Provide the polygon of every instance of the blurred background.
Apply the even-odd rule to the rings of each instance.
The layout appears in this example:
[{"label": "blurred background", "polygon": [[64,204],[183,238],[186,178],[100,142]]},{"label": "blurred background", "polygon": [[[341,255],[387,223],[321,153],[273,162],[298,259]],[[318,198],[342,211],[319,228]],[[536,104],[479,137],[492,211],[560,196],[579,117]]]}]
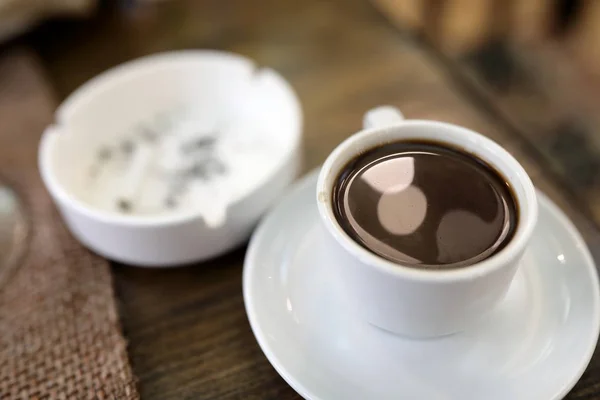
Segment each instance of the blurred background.
[{"label": "blurred background", "polygon": [[[428,62],[451,76],[452,84],[497,117],[530,142],[534,154],[552,165],[551,170],[569,177],[569,187],[588,196],[596,196],[600,174],[600,135],[592,134],[598,122],[596,107],[600,98],[600,2],[592,0],[359,0],[306,1],[296,5],[294,1],[170,0],[0,0],[0,34],[5,51],[12,47],[27,47],[39,57],[60,100],[89,78],[115,65],[146,54],[182,48],[218,48],[241,53],[278,69],[293,80],[299,74],[324,72],[322,66],[333,68],[374,52],[407,52],[399,47],[408,43],[427,53]],[[362,74],[376,75],[377,71],[363,69]]]},{"label": "blurred background", "polygon": [[[297,91],[305,113],[304,146],[307,170],[318,166],[339,142],[359,129],[364,111],[381,104],[395,105],[409,118],[426,118],[453,122],[477,130],[502,144],[523,164],[536,185],[564,209],[584,235],[596,260],[600,260],[600,57],[600,0],[79,0],[0,0],[0,179],[29,199],[47,198],[43,190],[31,191],[32,182],[39,186],[35,154],[40,133],[52,121],[55,107],[79,85],[109,68],[144,55],[178,49],[210,48],[236,52],[279,71]],[[297,399],[296,394],[280,379],[261,354],[248,328],[239,284],[244,251],[238,251],[198,269],[189,268],[170,271],[148,271],[111,264],[119,316],[128,345],[127,350],[144,399],[218,398]],[[597,380],[600,365],[598,353],[570,398],[587,398],[600,390]],[[0,227],[22,236],[27,234],[11,197],[0,210]]]},{"label": "blurred background", "polygon": [[[431,108],[438,110],[429,116],[443,119],[450,107],[433,105],[438,100],[423,87],[414,92],[415,82],[401,73],[419,74],[418,79],[427,80],[425,70],[406,63],[395,70],[393,60],[409,60],[418,53],[424,63],[446,79],[454,92],[521,141],[528,153],[527,159],[534,160],[568,192],[591,220],[600,221],[600,190],[600,134],[596,133],[600,117],[596,107],[600,102],[600,2],[593,0],[373,0],[287,1],[263,0],[58,0],[40,2],[35,0],[0,0],[0,31],[7,49],[16,47],[29,49],[39,58],[59,100],[96,74],[130,59],[157,52],[187,48],[216,48],[240,53],[279,70],[299,90],[308,114],[308,136],[318,120],[320,142],[314,146],[313,164],[320,162],[340,137],[331,131],[353,132],[363,110],[377,103],[411,99],[408,111],[421,101],[428,101]],[[328,100],[332,107],[343,107],[353,118],[322,117]],[[332,94],[342,91],[357,91],[352,101],[336,97]],[[316,80],[319,90],[306,86],[308,77]],[[336,119],[336,127],[321,126],[329,119]],[[367,101],[369,91],[380,95]],[[364,85],[352,89],[362,79]]]}]

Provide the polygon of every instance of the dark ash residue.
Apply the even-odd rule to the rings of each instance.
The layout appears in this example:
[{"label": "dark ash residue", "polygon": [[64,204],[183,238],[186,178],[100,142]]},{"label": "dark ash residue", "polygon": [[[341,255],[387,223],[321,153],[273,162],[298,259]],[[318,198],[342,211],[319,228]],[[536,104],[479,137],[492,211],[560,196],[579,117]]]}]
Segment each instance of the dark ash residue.
[{"label": "dark ash residue", "polygon": [[170,196],[166,198],[165,203],[165,207],[169,209],[173,209],[177,207],[178,203],[174,196]]},{"label": "dark ash residue", "polygon": [[[186,192],[194,182],[202,181],[206,182],[228,174],[228,167],[216,151],[221,130],[198,130],[194,138],[183,138],[178,135],[174,138],[179,141],[178,150],[180,157],[178,161],[187,166],[175,171],[171,170],[162,172],[163,184],[169,186],[166,195],[162,201],[161,207],[168,209],[174,209],[181,206],[181,201]],[[97,158],[89,173],[90,179],[95,179],[106,165],[113,160],[120,160],[125,159],[131,161],[131,156],[142,146],[159,146],[162,138],[172,133],[173,118],[161,115],[148,124],[142,123],[136,126],[132,134],[119,139],[113,146],[104,146],[98,150]],[[135,207],[134,200],[126,198],[118,198],[115,205],[118,211],[122,213],[131,213]]]},{"label": "dark ash residue", "polygon": [[117,202],[117,208],[122,212],[127,213],[131,212],[132,208],[133,208],[132,205],[131,201],[127,199],[119,199]]},{"label": "dark ash residue", "polygon": [[181,144],[180,149],[181,153],[187,155],[193,153],[197,151],[209,151],[213,149],[216,143],[216,136],[205,136],[198,138],[194,139]]},{"label": "dark ash residue", "polygon": [[134,152],[135,148],[135,143],[131,140],[126,140],[121,143],[120,148],[121,152],[122,152],[127,155],[131,155]]},{"label": "dark ash residue", "polygon": [[192,166],[187,169],[183,171],[183,175],[187,178],[206,180],[210,179],[216,175],[222,175],[226,172],[226,168],[224,164],[221,160],[216,158],[211,157],[201,160],[197,160]]},{"label": "dark ash residue", "polygon": [[111,159],[113,154],[111,149],[108,147],[103,147],[97,152],[97,157],[100,162],[105,162],[110,160]]},{"label": "dark ash residue", "polygon": [[159,134],[156,130],[150,128],[144,127],[141,131],[141,135],[143,139],[150,143],[155,143],[160,135]]}]

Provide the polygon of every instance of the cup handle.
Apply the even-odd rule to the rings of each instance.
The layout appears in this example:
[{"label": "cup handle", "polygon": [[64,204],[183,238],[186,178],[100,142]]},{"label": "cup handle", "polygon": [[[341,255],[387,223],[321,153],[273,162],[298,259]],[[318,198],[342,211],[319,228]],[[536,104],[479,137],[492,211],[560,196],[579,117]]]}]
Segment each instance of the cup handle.
[{"label": "cup handle", "polygon": [[386,105],[377,107],[370,110],[364,115],[363,122],[363,129],[376,128],[380,128],[390,126],[398,123],[405,119],[403,115],[396,107]]}]

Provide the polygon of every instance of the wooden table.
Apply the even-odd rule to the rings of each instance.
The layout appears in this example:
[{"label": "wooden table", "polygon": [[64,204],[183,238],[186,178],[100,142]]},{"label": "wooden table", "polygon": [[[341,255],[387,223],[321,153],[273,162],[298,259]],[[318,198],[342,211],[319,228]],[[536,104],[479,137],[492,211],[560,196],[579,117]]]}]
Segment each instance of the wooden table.
[{"label": "wooden table", "polygon": [[[84,22],[58,22],[47,25],[22,40],[40,55],[61,98],[89,78],[111,66],[149,53],[182,48],[215,48],[241,53],[278,70],[293,84],[303,104],[305,116],[304,147],[307,171],[319,165],[336,144],[360,128],[363,111],[380,104],[391,104],[400,108],[408,118],[429,118],[461,124],[484,133],[504,145],[525,167],[537,185],[565,210],[581,230],[599,261],[600,237],[598,230],[600,205],[593,200],[600,184],[594,179],[586,186],[574,185],[565,161],[556,160],[544,150],[547,140],[528,125],[514,122],[523,120],[523,114],[503,108],[498,112],[497,103],[472,79],[468,69],[462,69],[459,61],[442,57],[435,49],[399,32],[367,0],[295,1],[267,0],[242,1],[216,0],[185,0],[144,7],[103,8],[95,20]],[[241,288],[241,277],[244,247],[228,255],[201,265],[171,270],[150,270],[114,265],[113,271],[124,333],[129,342],[129,352],[143,399],[295,399],[300,398],[274,371],[255,342],[244,311]],[[597,398],[600,394],[600,355],[597,351],[590,366],[568,399]],[[526,118],[541,119],[540,113],[525,114]],[[571,152],[581,152],[581,146],[571,146]],[[584,154],[594,162],[595,154]]]}]

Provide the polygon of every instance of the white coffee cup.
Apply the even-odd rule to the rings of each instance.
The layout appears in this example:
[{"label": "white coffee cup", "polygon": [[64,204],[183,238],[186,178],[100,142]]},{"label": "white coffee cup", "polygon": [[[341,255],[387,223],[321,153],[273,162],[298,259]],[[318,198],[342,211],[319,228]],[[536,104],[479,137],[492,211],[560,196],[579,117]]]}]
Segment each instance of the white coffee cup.
[{"label": "white coffee cup", "polygon": [[[344,285],[349,303],[358,315],[377,327],[409,337],[420,338],[440,336],[462,331],[475,323],[502,300],[510,285],[535,227],[538,209],[535,189],[528,175],[515,158],[495,142],[469,129],[446,123],[423,120],[403,120],[401,113],[393,107],[383,106],[370,111],[365,116],[364,129],[345,140],[329,155],[320,172],[317,185],[317,200],[319,213],[323,223],[332,238],[332,261],[337,269],[337,277]],[[342,229],[333,212],[332,190],[341,171],[350,160],[365,151],[387,143],[404,140],[418,140],[433,141],[463,150],[481,159],[501,173],[511,186],[518,208],[517,227],[511,240],[501,251],[482,261],[466,267],[447,270],[425,270],[394,263],[376,255],[357,243]]]}]

